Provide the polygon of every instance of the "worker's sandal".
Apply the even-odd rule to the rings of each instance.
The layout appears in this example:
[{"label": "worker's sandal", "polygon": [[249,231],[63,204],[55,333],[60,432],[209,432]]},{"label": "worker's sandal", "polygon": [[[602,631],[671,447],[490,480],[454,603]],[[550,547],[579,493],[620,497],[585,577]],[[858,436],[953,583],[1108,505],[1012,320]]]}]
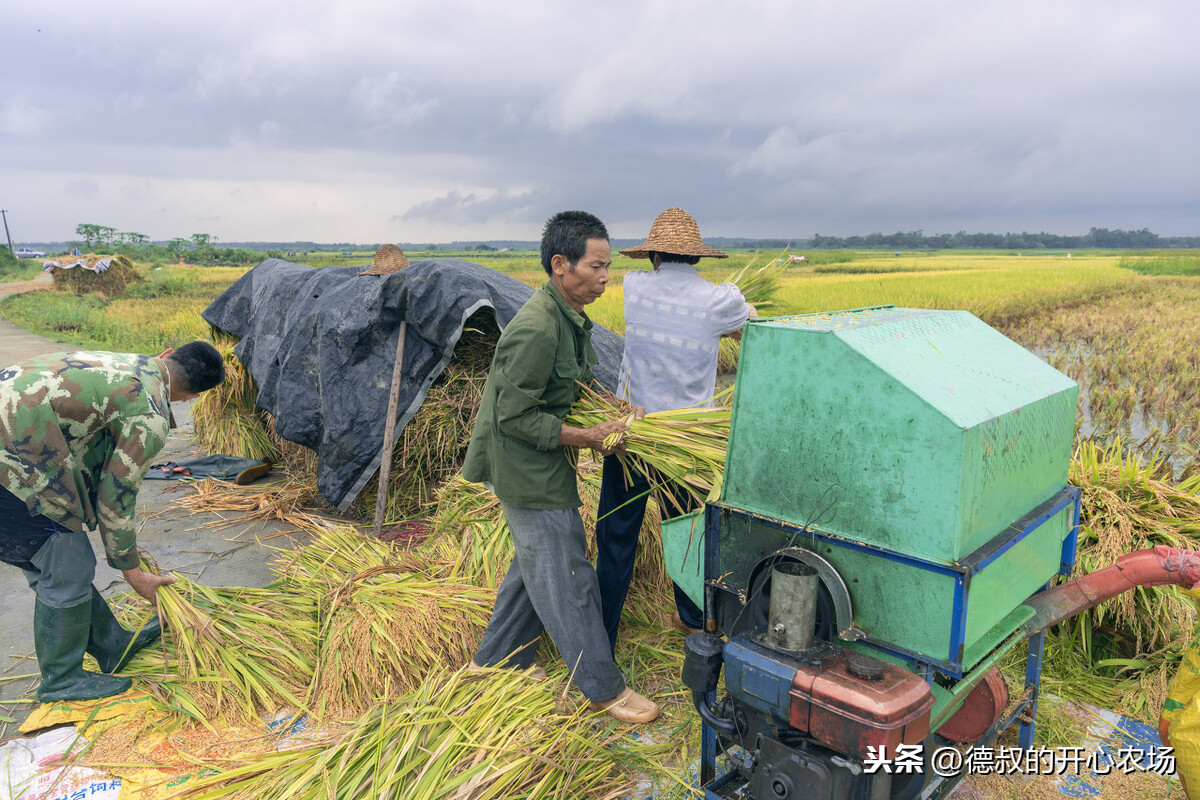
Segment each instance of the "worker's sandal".
[{"label": "worker's sandal", "polygon": [[678,612],[674,612],[670,620],[670,627],[690,635],[693,633],[702,633],[703,629],[693,628],[687,625],[681,618]]},{"label": "worker's sandal", "polygon": [[627,686],[619,695],[607,701],[601,702],[592,702],[590,705],[593,711],[604,711],[620,721],[635,724],[650,722],[657,718],[660,708],[652,701],[633,690]]}]

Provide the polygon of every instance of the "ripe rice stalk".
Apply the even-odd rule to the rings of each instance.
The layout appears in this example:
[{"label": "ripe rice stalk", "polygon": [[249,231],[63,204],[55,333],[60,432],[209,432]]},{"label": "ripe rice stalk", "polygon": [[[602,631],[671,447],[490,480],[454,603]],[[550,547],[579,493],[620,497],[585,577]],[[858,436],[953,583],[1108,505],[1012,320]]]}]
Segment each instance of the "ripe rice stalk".
[{"label": "ripe rice stalk", "polygon": [[735,284],[747,302],[756,307],[760,314],[778,307],[775,297],[779,289],[784,272],[784,265],[781,260],[785,258],[786,249],[775,258],[761,265],[755,265],[762,251],[757,251],[750,262],[725,278],[723,282]]},{"label": "ripe rice stalk", "polygon": [[128,664],[125,673],[142,678],[150,692],[163,704],[211,727],[218,722],[256,721],[262,713],[288,708],[303,709],[305,694],[314,674],[317,651],[317,609],[314,599],[272,589],[234,588],[214,589],[178,576],[176,582],[158,589],[158,609],[165,631],[160,644],[141,650]]},{"label": "ripe rice stalk", "polygon": [[[714,406],[653,412],[638,420],[613,394],[603,394],[585,385],[579,400],[564,420],[566,424],[587,428],[607,420],[621,419],[626,429],[611,435],[605,444],[610,447],[623,442],[627,453],[641,459],[664,478],[682,486],[697,504],[718,497],[723,473],[732,406],[724,404],[732,395],[732,388],[713,398]],[[622,455],[621,460],[627,469],[636,468]]]},{"label": "ripe rice stalk", "polygon": [[292,549],[280,549],[271,570],[282,583],[294,585],[303,591],[309,591],[312,584],[318,585],[316,591],[323,592],[330,581],[343,581],[366,570],[378,567],[403,567],[406,571],[419,572],[426,564],[412,555],[383,541],[361,534],[351,526],[343,525],[313,530],[311,538],[303,547]]},{"label": "ripe rice stalk", "polygon": [[[725,278],[724,282],[735,284],[747,302],[754,306],[760,316],[769,316],[780,311],[780,305],[775,298],[781,284],[785,269],[782,260],[787,257],[785,249],[775,258],[762,265],[756,265],[757,258],[761,255],[761,251],[756,252],[750,262]],[[718,363],[718,371],[726,373],[736,371],[741,342],[727,337],[722,337],[719,342]]]},{"label": "ripe rice stalk", "polygon": [[[1196,615],[1195,605],[1174,586],[1136,588],[1059,624],[1047,632],[1047,657],[1043,666],[1043,686],[1074,700],[1089,702],[1149,721],[1156,719],[1184,649],[1192,640]],[[1171,483],[1169,466],[1154,457],[1146,460],[1136,452],[1127,452],[1119,440],[1107,446],[1083,440],[1075,452],[1070,469],[1070,482],[1083,488],[1078,550],[1075,577],[1111,565],[1120,555],[1161,544],[1188,549],[1200,549],[1200,478]]]},{"label": "ripe rice stalk", "polygon": [[[194,512],[237,512],[250,519],[283,521],[309,531],[326,529],[335,523],[311,511],[303,510],[302,506],[315,502],[314,485],[300,478],[292,477],[280,483],[251,487],[239,486],[233,483],[209,478],[194,483],[195,492],[181,497],[174,502]],[[238,519],[209,523],[219,527],[237,524]]]},{"label": "ripe rice stalk", "polygon": [[233,349],[239,340],[213,328],[213,344],[224,357],[226,374],[222,384],[200,395],[193,403],[192,410],[196,440],[209,452],[254,459],[274,463],[281,455],[275,439],[268,427],[266,414],[255,406],[258,395],[258,388],[252,376],[236,357]]},{"label": "ripe rice stalk", "polygon": [[585,705],[563,709],[543,684],[511,671],[495,670],[484,673],[437,672],[410,693],[370,709],[338,736],[311,746],[227,762],[223,771],[183,786],[178,796],[198,799],[286,797],[295,800],[347,800],[366,797],[403,797],[407,800],[484,800],[503,798],[589,798],[615,800],[633,792],[641,775],[661,773],[661,749],[635,742],[627,729],[597,730]]},{"label": "ripe rice stalk", "polygon": [[433,533],[418,552],[423,559],[445,565],[445,576],[489,589],[496,589],[502,580],[513,557],[514,550],[498,499],[481,484],[467,482],[461,475],[454,475],[438,491],[438,502],[433,518]]},{"label": "ripe rice stalk", "polygon": [[[1071,482],[1083,488],[1078,554],[1075,574],[1084,574],[1111,565],[1120,555],[1160,544],[1187,549],[1200,549],[1200,479],[1189,479],[1177,484],[1171,483],[1169,467],[1156,458],[1145,460],[1136,451],[1127,453],[1119,440],[1106,448],[1089,441],[1081,442],[1071,463]],[[1135,657],[1145,649],[1154,650],[1190,637],[1193,626],[1192,604],[1174,587],[1138,587],[1063,623],[1071,629],[1085,652],[1093,652],[1093,633],[1102,631],[1119,649],[1118,657]]]},{"label": "ripe rice stalk", "polygon": [[358,715],[395,694],[414,690],[434,669],[462,667],[471,658],[490,616],[496,593],[491,590],[405,571],[401,567],[377,566],[359,573],[342,582],[328,584],[320,605],[320,656],[308,703],[318,717],[342,719]]},{"label": "ripe rice stalk", "polygon": [[[436,503],[436,488],[460,469],[481,397],[487,371],[473,372],[452,361],[430,388],[420,408],[398,435],[394,451],[385,521],[394,522],[429,512]],[[351,508],[353,514],[366,518],[374,515],[379,481],[377,474],[359,494]],[[467,345],[460,344],[456,354]]]}]

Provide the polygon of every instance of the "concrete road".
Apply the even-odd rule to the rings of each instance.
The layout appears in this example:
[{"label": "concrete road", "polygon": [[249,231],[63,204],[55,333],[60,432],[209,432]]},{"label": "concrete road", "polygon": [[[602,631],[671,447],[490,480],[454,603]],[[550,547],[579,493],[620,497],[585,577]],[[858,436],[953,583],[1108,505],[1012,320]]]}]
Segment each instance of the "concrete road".
[{"label": "concrete road", "polygon": [[[192,491],[186,484],[172,481],[145,481],[138,497],[138,542],[165,570],[174,571],[205,584],[217,586],[266,586],[272,579],[269,564],[274,548],[290,547],[306,538],[283,523],[242,521],[224,529],[211,526],[222,518],[217,514],[192,515],[172,504],[182,493]],[[0,716],[17,721],[0,723],[0,739],[11,737],[34,705],[21,699],[32,696],[38,672],[33,652],[32,620],[34,597],[20,569],[0,563],[0,602],[6,624],[0,626]],[[74,347],[35,335],[0,319],[0,368],[36,355],[69,350]],[[203,454],[191,443],[191,415],[187,404],[175,403],[172,408],[178,424],[155,462],[177,461]],[[95,585],[107,598],[130,590],[119,572],[106,565],[99,536],[90,534],[99,560]],[[0,284],[0,299],[14,290],[28,290],[27,284]],[[278,533],[283,534],[261,544],[255,538]],[[259,484],[270,483],[275,473],[260,479]]]}]

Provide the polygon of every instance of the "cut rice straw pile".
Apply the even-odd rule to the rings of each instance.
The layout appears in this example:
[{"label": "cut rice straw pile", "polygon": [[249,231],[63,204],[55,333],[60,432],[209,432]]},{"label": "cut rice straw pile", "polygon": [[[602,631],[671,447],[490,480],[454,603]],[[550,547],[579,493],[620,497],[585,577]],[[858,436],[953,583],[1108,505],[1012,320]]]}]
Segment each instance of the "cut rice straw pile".
[{"label": "cut rice straw pile", "polygon": [[[176,500],[180,506],[194,512],[235,512],[251,520],[276,520],[307,529],[326,529],[333,523],[320,515],[301,507],[313,501],[313,486],[307,480],[293,477],[282,482],[251,488],[242,487],[230,482],[209,478],[194,483],[195,491]],[[243,522],[241,518],[206,523],[215,527],[226,527]]]},{"label": "cut rice straw pile", "polygon": [[395,693],[415,690],[431,671],[443,668],[458,668],[470,661],[496,600],[494,591],[456,582],[405,572],[396,567],[378,566],[362,572],[330,590],[321,605],[319,661],[308,704],[319,718],[344,718],[362,714]]},{"label": "cut rice straw pile", "polygon": [[598,731],[582,703],[573,710],[557,708],[556,697],[542,684],[512,671],[493,670],[482,673],[435,673],[416,690],[369,711],[333,741],[229,764],[224,771],[185,785],[179,796],[198,799],[284,797],[297,800],[403,797],[407,800],[519,798],[587,798],[614,800],[633,792],[640,772],[662,773],[661,748],[633,743],[628,733]]}]

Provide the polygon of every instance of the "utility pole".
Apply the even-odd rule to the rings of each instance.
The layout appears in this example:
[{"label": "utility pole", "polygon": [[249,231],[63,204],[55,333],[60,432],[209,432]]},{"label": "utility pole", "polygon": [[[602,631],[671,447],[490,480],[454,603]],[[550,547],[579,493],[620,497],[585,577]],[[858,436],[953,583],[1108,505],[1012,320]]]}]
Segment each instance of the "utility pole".
[{"label": "utility pole", "polygon": [[6,237],[10,251],[15,254],[9,233],[6,215],[7,211],[0,208],[0,217],[3,217],[3,221],[5,230]]}]

